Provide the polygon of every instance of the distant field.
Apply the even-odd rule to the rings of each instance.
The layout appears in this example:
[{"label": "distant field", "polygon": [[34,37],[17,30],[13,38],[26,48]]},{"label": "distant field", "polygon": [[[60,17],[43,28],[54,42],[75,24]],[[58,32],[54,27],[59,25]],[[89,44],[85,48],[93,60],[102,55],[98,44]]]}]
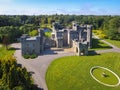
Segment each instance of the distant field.
[{"label": "distant field", "polygon": [[94,66],[101,66],[109,69],[116,73],[120,78],[120,53],[104,53],[104,54],[92,56],[80,56],[82,57],[77,56],[73,56],[65,57],[57,59],[51,63],[49,67],[48,68],[46,75],[46,79],[47,85],[49,90],[120,90],[120,85],[116,87],[108,87],[101,84],[96,81],[91,77],[90,73],[90,69]]},{"label": "distant field", "polygon": [[52,26],[49,24],[41,24],[41,28],[47,28],[52,29]]},{"label": "distant field", "polygon": [[120,41],[112,40],[109,39],[105,39],[106,41],[120,48]]}]

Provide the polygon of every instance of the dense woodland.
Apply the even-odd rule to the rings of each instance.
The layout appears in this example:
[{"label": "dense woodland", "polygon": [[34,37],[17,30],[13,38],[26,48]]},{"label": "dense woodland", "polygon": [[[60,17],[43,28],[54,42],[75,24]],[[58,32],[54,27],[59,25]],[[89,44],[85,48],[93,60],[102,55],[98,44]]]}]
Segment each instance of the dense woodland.
[{"label": "dense woodland", "polygon": [[52,23],[58,21],[56,22],[60,22],[63,26],[71,28],[71,23],[72,21],[76,21],[80,24],[91,24],[93,25],[93,29],[96,30],[101,30],[106,34],[106,38],[118,40],[120,40],[120,16],[95,16],[91,15],[87,16],[79,15],[59,15],[55,14],[57,15],[46,15],[34,16],[20,15],[22,16],[16,15],[11,16],[1,15],[0,18],[0,42],[3,42],[3,37],[6,36],[11,37],[9,38],[10,40],[8,41],[13,42],[23,34],[28,34],[33,30],[37,30],[37,28],[42,27],[40,28],[44,27],[43,28],[45,27],[50,28],[52,27]]}]

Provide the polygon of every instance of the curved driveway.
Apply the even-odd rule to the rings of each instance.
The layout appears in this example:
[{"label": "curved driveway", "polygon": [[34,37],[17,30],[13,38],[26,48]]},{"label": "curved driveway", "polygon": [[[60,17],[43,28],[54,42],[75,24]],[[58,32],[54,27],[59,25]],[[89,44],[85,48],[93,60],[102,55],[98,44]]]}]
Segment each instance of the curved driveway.
[{"label": "curved driveway", "polygon": [[[38,56],[38,58],[35,58],[34,60],[32,59],[31,59],[27,60],[29,59],[24,59],[21,55],[21,51],[20,47],[21,49],[21,44],[19,43],[15,43],[11,45],[13,46],[11,47],[15,47],[16,49],[15,54],[14,54],[16,57],[18,64],[22,64],[23,67],[26,67],[27,70],[32,73],[32,76],[34,80],[36,85],[39,85],[37,86],[41,89],[39,90],[48,90],[47,87],[45,80],[45,75],[48,67],[51,62],[55,59],[60,57],[67,56],[75,55],[75,53],[69,52],[65,52],[61,50],[48,50],[44,51],[43,55]],[[112,47],[113,47],[112,49],[104,50],[99,50],[95,52],[99,53],[112,52],[119,52],[120,54],[120,48],[118,48],[111,44],[103,40],[101,40],[105,43],[106,43]]]},{"label": "curved driveway", "polygon": [[51,50],[53,51],[49,50],[44,51],[43,55],[38,56],[38,58],[32,59],[24,59],[21,55],[21,51],[20,47],[21,49],[21,44],[19,43],[15,43],[10,46],[17,48],[16,49],[15,54],[14,54],[17,60],[18,65],[19,64],[22,64],[23,67],[26,67],[27,70],[32,73],[32,76],[34,80],[36,85],[38,85],[38,87],[42,90],[42,89],[44,90],[48,90],[45,82],[45,75],[48,67],[51,62],[55,59],[60,57],[67,56],[75,55],[75,53],[70,52],[72,53],[65,52],[61,50]]}]

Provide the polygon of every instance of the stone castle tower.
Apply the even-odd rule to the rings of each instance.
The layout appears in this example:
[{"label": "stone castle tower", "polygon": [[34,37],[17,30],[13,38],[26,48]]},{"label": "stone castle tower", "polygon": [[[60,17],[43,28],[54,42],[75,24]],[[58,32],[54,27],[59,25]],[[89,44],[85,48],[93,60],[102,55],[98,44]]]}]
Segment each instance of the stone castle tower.
[{"label": "stone castle tower", "polygon": [[31,37],[26,34],[22,36],[21,37],[21,43],[22,55],[26,55],[26,54],[30,55],[34,54],[39,55],[44,49],[44,41],[43,32],[39,29],[38,28],[39,35],[34,37]]},{"label": "stone castle tower", "polygon": [[91,48],[92,46],[92,25],[87,25],[87,37],[88,47]]}]

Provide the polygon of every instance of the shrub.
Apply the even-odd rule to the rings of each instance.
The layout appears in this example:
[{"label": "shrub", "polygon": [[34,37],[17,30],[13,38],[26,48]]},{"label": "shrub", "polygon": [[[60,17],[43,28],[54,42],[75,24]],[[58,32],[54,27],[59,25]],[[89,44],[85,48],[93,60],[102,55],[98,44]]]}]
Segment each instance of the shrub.
[{"label": "shrub", "polygon": [[22,56],[26,59],[29,59],[31,57],[27,54],[26,54]]},{"label": "shrub", "polygon": [[26,54],[22,56],[26,59],[32,58],[30,59],[33,59],[37,57],[37,55],[35,54],[30,54],[32,55]]},{"label": "shrub", "polygon": [[29,58],[33,59],[37,57],[37,55],[35,54],[33,54],[29,56],[31,57]]}]

